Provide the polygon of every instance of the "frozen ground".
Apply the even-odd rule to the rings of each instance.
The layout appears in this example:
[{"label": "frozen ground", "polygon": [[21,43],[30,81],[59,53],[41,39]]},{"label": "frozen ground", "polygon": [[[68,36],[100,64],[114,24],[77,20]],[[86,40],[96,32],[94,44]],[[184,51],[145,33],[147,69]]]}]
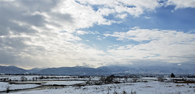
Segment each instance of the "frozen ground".
[{"label": "frozen ground", "polygon": [[8,86],[10,90],[20,89],[31,88],[39,86],[40,85],[30,84],[10,84],[6,82],[0,82],[0,91],[4,91],[7,90]]},{"label": "frozen ground", "polygon": [[[21,91],[12,91],[9,93],[14,94],[37,94],[35,93],[44,94],[195,94],[195,83],[193,84],[187,84],[187,82],[183,83],[173,83],[172,78],[166,78],[165,82],[160,82],[156,80],[159,80],[158,77],[150,77],[130,78],[115,78],[114,81],[121,82],[126,82],[128,83],[112,84],[100,85],[76,86],[74,84],[81,84],[86,82],[87,81],[91,80],[92,82],[95,81],[99,81],[101,77],[96,76],[98,77],[93,76],[89,77],[67,76],[52,76],[32,75],[33,76],[25,75],[26,76],[20,75],[1,75],[0,77],[1,81],[5,81],[3,80],[6,79],[6,82],[0,82],[0,91],[5,91],[8,86],[10,90],[21,89],[31,88],[39,86],[46,85],[47,86],[44,86],[39,89],[33,89]],[[189,81],[194,81],[195,79],[193,78],[184,78],[188,80]],[[74,85],[75,86],[58,86],[55,85]],[[26,80],[22,81],[21,82],[22,77],[26,77]],[[183,78],[174,78],[175,79],[182,80]],[[7,82],[12,82],[17,84],[10,84]],[[35,83],[41,83],[40,85],[36,85]],[[53,85],[57,86],[56,87],[52,86]],[[36,80],[33,79],[37,78],[36,79]]]},{"label": "frozen ground", "polygon": [[188,84],[188,86],[185,82],[184,84],[168,83],[155,81],[150,81],[152,82],[147,82],[129,83],[115,84],[101,85],[83,86],[80,87],[70,86],[64,88],[58,89],[51,89],[41,90],[29,91],[10,93],[13,94],[109,94],[125,94],[124,92],[126,92],[126,94],[191,94],[195,94],[195,84]]},{"label": "frozen ground", "polygon": [[44,84],[47,85],[71,85],[84,83],[87,81],[51,81]]}]

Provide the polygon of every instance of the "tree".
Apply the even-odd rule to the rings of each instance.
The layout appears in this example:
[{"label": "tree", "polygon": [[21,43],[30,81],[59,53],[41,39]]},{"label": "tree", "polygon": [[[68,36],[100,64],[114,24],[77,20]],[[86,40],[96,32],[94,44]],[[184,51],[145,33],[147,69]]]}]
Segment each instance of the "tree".
[{"label": "tree", "polygon": [[26,77],[22,76],[21,79],[21,81],[26,81],[28,79]]},{"label": "tree", "polygon": [[171,72],[171,77],[174,78],[176,76],[172,73]]},{"label": "tree", "polygon": [[163,77],[157,77],[158,81],[163,82],[164,81]]},{"label": "tree", "polygon": [[113,75],[108,76],[105,80],[105,83],[108,84],[113,82],[115,76]]}]

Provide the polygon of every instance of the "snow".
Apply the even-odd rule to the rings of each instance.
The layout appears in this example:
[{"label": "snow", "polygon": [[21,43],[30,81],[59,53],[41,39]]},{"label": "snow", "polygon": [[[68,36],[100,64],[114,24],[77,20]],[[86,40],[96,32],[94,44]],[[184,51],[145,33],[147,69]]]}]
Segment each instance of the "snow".
[{"label": "snow", "polygon": [[[38,90],[39,89],[28,90],[17,92],[9,92],[12,94],[33,94],[37,93],[42,94],[88,94],[107,94],[109,91],[109,94],[114,94],[112,93],[117,92],[117,94],[123,94],[124,90],[127,94],[134,94],[130,92],[136,92],[136,94],[195,94],[195,84],[179,83],[173,83],[172,84],[171,79],[184,79],[182,78],[165,78],[168,80],[164,80],[167,82],[159,82],[157,81],[157,77],[143,77],[139,78],[130,78],[126,79],[127,81],[132,83],[109,84],[103,85],[74,86],[66,86],[63,88],[50,89]],[[11,90],[18,89],[33,88],[39,86],[34,83],[42,83],[41,85],[67,85],[81,84],[87,82],[83,80],[99,80],[100,78],[101,77],[92,76],[89,78],[80,78],[77,76],[44,76],[43,75],[44,79],[37,79],[37,81],[32,81],[34,76],[38,78],[43,76],[41,75],[24,75],[28,80],[26,81],[20,81],[23,75],[6,75],[4,76],[0,76],[0,80],[2,78],[7,78],[12,80],[16,80],[13,82],[17,83],[21,83],[19,84],[10,84],[7,82],[0,82],[0,91],[5,91],[9,86]],[[122,82],[124,82],[126,78],[116,78],[115,80]],[[195,78],[183,78],[186,79],[195,81]],[[133,79],[137,79],[137,82],[133,83]],[[33,83],[31,84],[28,83]]]},{"label": "snow", "polygon": [[140,79],[147,80],[157,80],[157,78],[155,77],[143,77]]},{"label": "snow", "polygon": [[0,82],[0,91],[4,91],[8,89],[7,88],[8,86],[10,90],[20,89],[33,88],[38,86],[40,85],[30,84],[10,84],[6,82]]},{"label": "snow", "polygon": [[195,84],[188,84],[190,85],[184,84],[169,83],[154,81],[150,81],[152,82],[148,82],[130,83],[114,84],[102,85],[98,85],[88,86],[76,87],[70,86],[63,88],[59,89],[55,89],[37,90],[33,91],[17,92],[13,93],[16,94],[37,94],[35,93],[44,94],[107,94],[109,91],[109,94],[114,94],[112,93],[116,92],[120,94],[124,91],[128,94],[131,94],[131,92],[136,92],[136,94],[195,94],[195,88],[189,88],[191,87],[195,87]]},{"label": "snow", "polygon": [[48,82],[44,85],[71,85],[78,84],[85,83],[85,81],[50,81],[52,82]]},{"label": "snow", "polygon": [[[13,80],[19,80],[20,81],[22,76],[20,76],[22,75],[6,75],[4,76],[0,76],[0,80],[2,78],[7,78]],[[37,76],[34,75],[30,76],[23,76],[24,77],[28,79],[29,80],[33,80],[33,77],[40,77],[42,76]]]}]

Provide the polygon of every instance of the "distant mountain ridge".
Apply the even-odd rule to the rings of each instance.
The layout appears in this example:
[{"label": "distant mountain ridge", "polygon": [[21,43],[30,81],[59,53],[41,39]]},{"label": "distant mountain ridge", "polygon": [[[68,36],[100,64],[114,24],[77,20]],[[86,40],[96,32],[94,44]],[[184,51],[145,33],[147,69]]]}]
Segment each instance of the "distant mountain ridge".
[{"label": "distant mountain ridge", "polygon": [[105,74],[105,71],[98,69],[86,67],[62,67],[58,68],[50,68],[44,69],[36,73],[41,74],[58,74],[73,75],[98,75]]},{"label": "distant mountain ridge", "polygon": [[61,75],[106,75],[117,74],[124,73],[128,74],[145,73],[151,73],[156,74],[165,73],[169,73],[186,74],[195,74],[195,69],[183,69],[179,67],[177,69],[177,67],[153,66],[139,67],[121,66],[104,66],[96,68],[84,67],[80,66],[72,67],[66,67],[52,68],[48,68],[44,69],[36,68],[29,70],[27,70],[13,66],[0,66],[0,73],[9,74],[25,74],[29,73],[34,74],[44,74]]},{"label": "distant mountain ridge", "polygon": [[36,73],[44,69],[45,68],[35,68],[28,70],[28,73]]},{"label": "distant mountain ridge", "polygon": [[28,72],[27,70],[20,68],[19,68],[15,66],[0,66],[0,73],[9,74],[22,74]]}]

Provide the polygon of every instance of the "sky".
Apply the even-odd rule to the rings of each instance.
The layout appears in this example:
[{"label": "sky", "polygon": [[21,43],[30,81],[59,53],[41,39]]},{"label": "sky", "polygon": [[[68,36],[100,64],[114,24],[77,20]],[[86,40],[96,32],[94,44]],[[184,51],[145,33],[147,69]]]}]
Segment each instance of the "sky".
[{"label": "sky", "polygon": [[179,66],[195,64],[195,0],[0,0],[0,65],[5,65],[7,66],[12,65],[28,69],[32,68],[63,67],[84,66],[97,68],[96,67],[111,65],[132,65],[130,66],[174,64]]}]

